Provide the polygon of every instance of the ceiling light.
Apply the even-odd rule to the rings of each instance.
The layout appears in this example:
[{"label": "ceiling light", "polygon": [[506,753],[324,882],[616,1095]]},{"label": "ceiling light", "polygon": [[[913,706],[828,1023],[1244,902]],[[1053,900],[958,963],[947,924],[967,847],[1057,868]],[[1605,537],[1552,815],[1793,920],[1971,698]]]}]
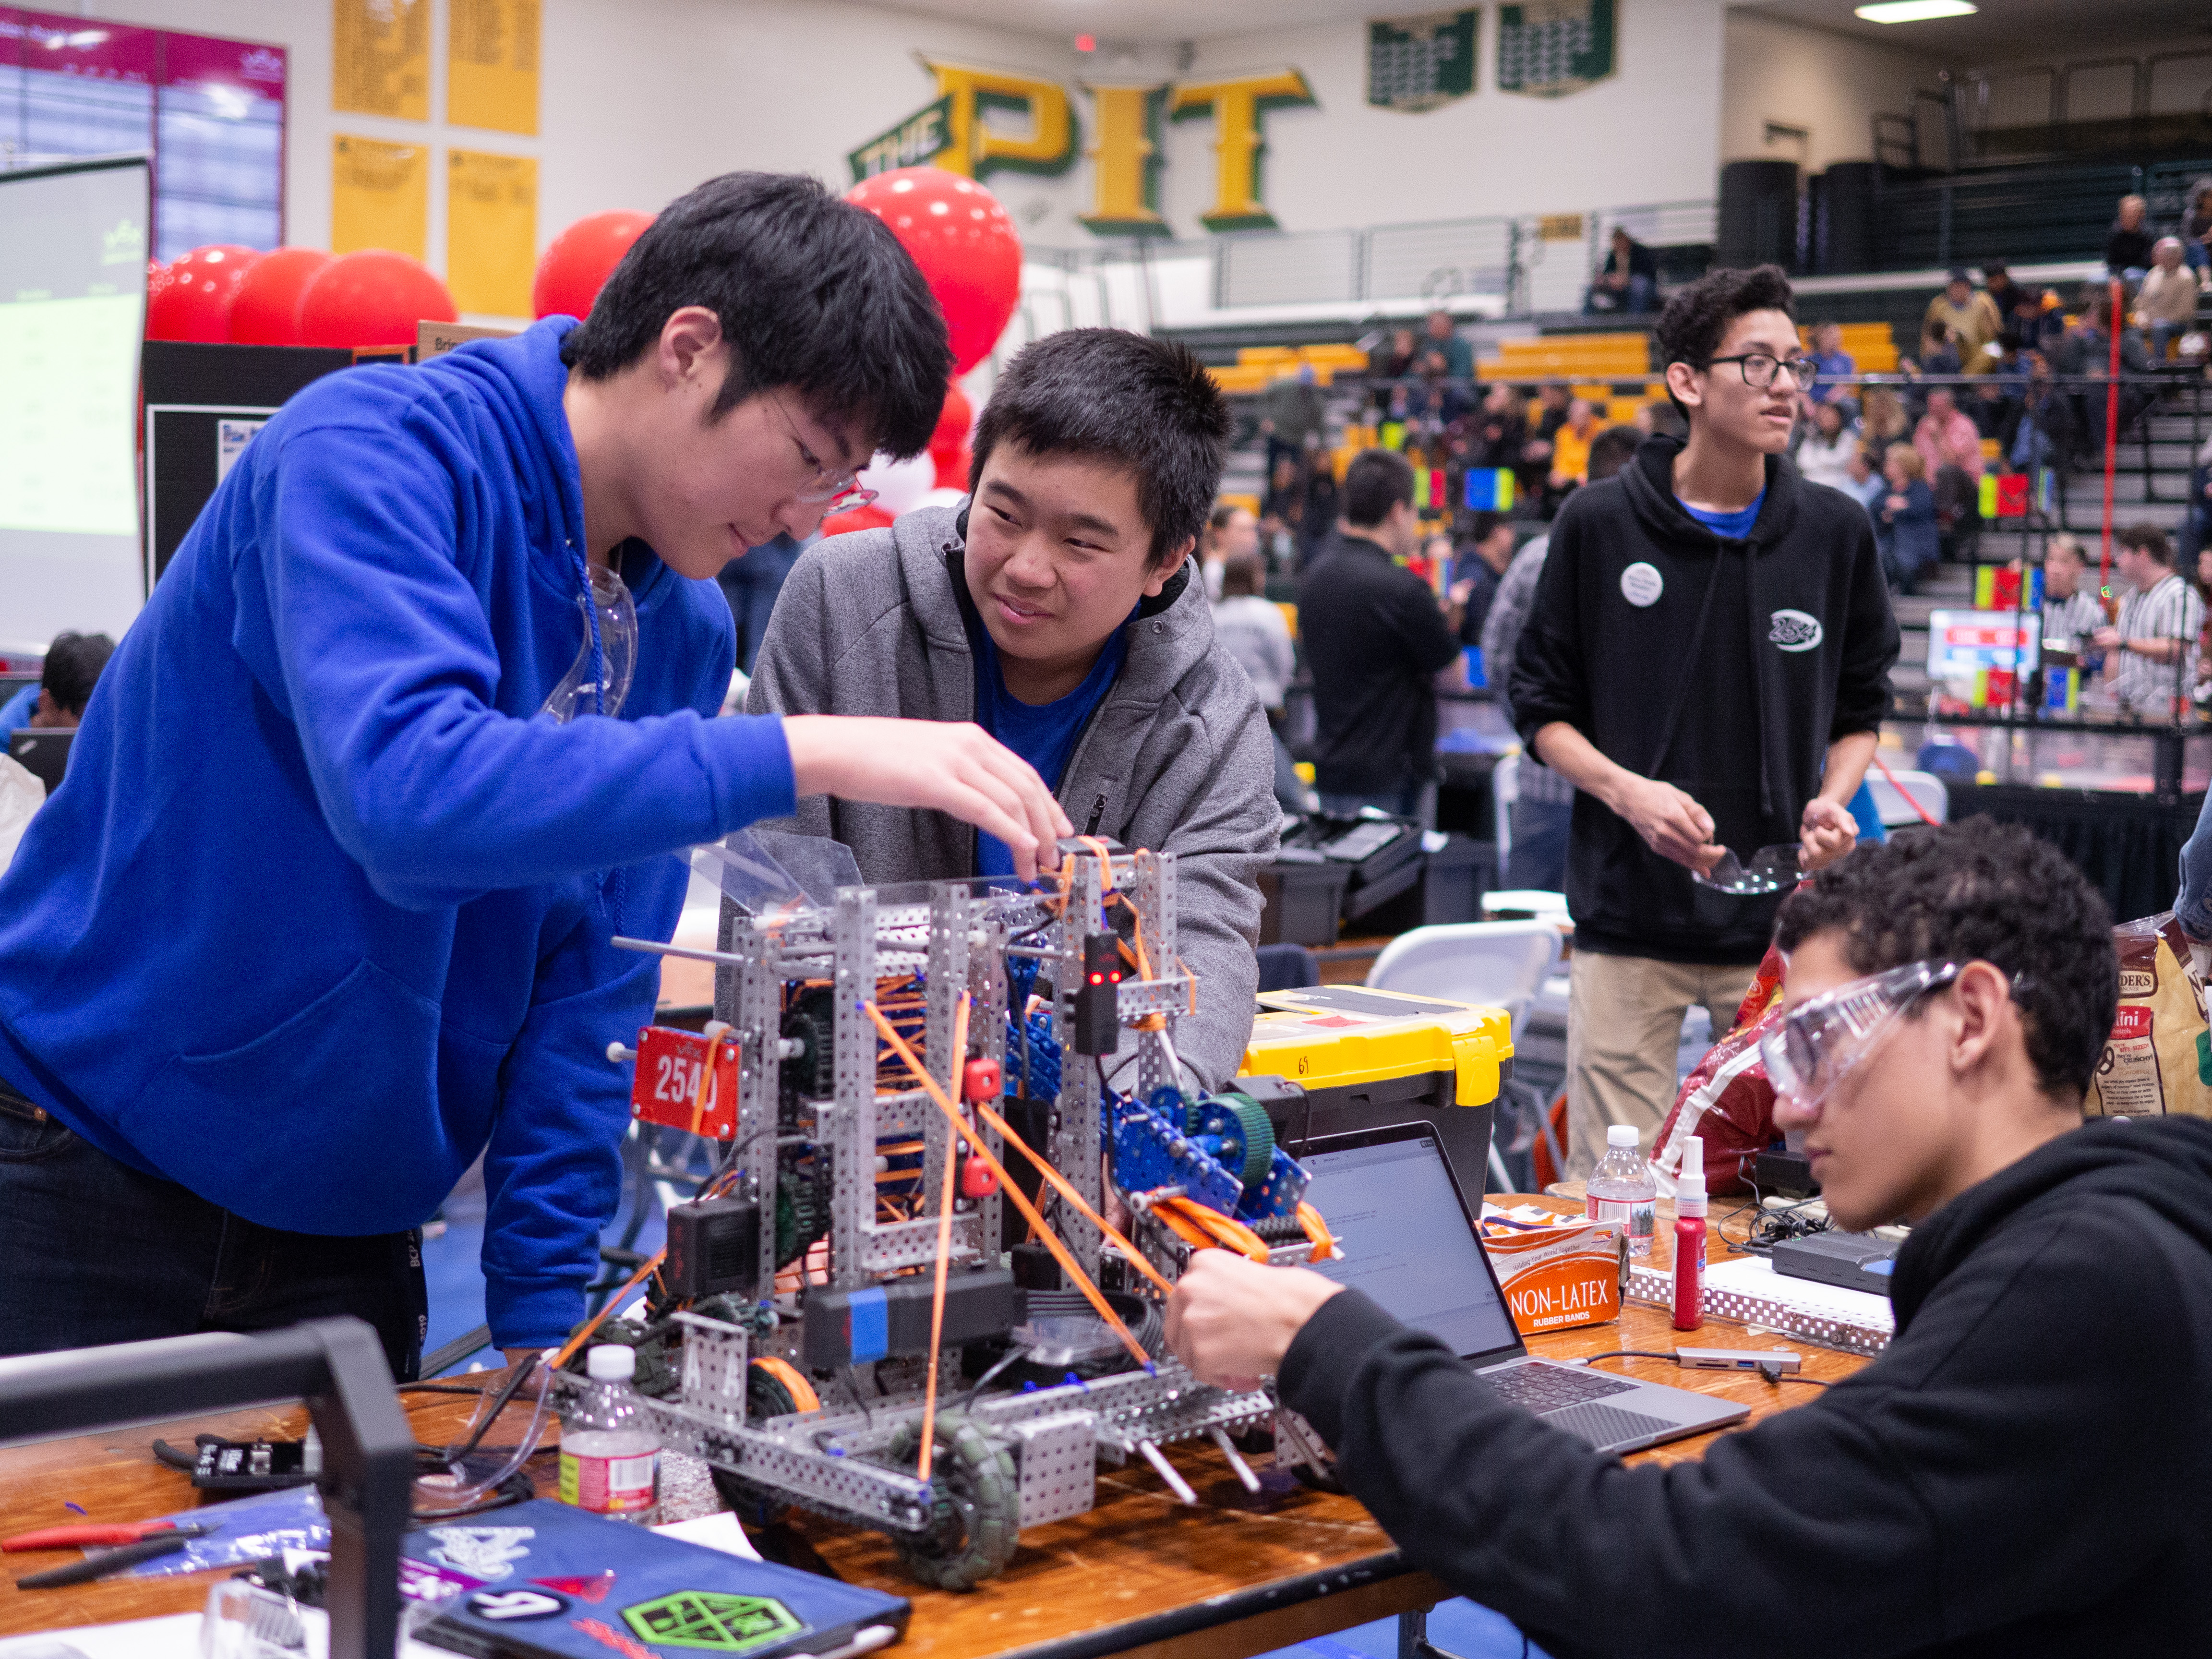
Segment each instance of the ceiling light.
[{"label": "ceiling light", "polygon": [[1969,0],[1882,0],[1879,3],[1856,6],[1854,14],[1862,20],[1880,24],[1892,24],[1972,15],[1979,9]]}]

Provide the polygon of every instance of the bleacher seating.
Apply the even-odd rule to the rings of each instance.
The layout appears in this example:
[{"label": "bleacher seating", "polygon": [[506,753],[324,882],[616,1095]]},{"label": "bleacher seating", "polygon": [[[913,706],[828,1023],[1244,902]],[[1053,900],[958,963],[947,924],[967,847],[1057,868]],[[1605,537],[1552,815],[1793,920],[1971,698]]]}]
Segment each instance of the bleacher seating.
[{"label": "bleacher seating", "polygon": [[1323,343],[1300,347],[1264,346],[1239,348],[1235,365],[1213,365],[1209,372],[1225,393],[1256,393],[1297,372],[1301,366],[1312,366],[1319,386],[1328,386],[1339,371],[1363,372],[1367,365],[1367,355],[1349,343]]},{"label": "bleacher seating", "polygon": [[[1896,372],[1899,356],[1891,325],[1886,322],[1840,323],[1843,350],[1852,358],[1860,374],[1892,374]],[[1811,349],[1811,324],[1801,325],[1800,337],[1807,350]]]},{"label": "bleacher seating", "polygon": [[1642,380],[1650,374],[1652,367],[1649,335],[1640,332],[1577,333],[1500,340],[1498,356],[1477,363],[1477,378],[1487,381],[1515,381],[1568,375],[1611,380]]}]

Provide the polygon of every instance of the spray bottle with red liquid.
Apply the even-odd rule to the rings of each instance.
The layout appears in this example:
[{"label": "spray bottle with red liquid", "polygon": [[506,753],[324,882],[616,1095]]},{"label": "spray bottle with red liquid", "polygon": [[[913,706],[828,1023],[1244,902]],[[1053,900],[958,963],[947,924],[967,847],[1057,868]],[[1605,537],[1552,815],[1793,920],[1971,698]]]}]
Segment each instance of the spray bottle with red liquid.
[{"label": "spray bottle with red liquid", "polygon": [[1694,1330],[1702,1324],[1706,1260],[1707,1200],[1702,1138],[1686,1139],[1676,1183],[1676,1215],[1674,1253],[1673,1324],[1677,1330]]}]

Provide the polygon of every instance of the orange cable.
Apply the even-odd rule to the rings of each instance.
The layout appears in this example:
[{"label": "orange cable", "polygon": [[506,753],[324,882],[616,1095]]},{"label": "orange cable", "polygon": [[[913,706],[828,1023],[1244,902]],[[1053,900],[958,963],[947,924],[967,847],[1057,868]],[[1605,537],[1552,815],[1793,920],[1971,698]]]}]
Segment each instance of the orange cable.
[{"label": "orange cable", "polygon": [[906,1061],[911,1074],[999,1180],[1004,1194],[1012,1200],[1067,1276],[1141,1364],[1149,1366],[1152,1361],[1094,1284],[1018,1188],[979,1135],[966,1123],[937,1084],[872,1004],[862,1004],[863,1008]]},{"label": "orange cable", "polygon": [[[957,1149],[957,1139],[948,1136],[945,1145],[935,1258],[928,1361],[925,1383],[925,1408],[921,1425],[918,1466],[919,1478],[925,1482],[930,1478],[939,1365],[948,1270]],[[970,1006],[969,994],[963,993],[956,1011],[950,1060],[957,1078],[966,1051]]]},{"label": "orange cable", "polygon": [[599,1313],[595,1315],[560,1348],[548,1364],[548,1370],[558,1370],[568,1363],[626,1296],[648,1276],[657,1272],[666,1255],[665,1247],[640,1265],[629,1279],[608,1299]]}]

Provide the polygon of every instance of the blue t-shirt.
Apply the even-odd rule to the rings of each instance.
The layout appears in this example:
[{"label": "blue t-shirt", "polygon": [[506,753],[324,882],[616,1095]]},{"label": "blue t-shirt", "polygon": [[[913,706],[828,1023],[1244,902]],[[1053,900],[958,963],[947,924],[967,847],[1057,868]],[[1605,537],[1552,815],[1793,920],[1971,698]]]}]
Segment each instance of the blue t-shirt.
[{"label": "blue t-shirt", "polygon": [[1682,505],[1692,516],[1722,537],[1738,539],[1747,537],[1756,521],[1763,502],[1765,493],[1764,489],[1746,508],[1732,512],[1702,509],[1683,501]]},{"label": "blue t-shirt", "polygon": [[[1000,742],[1030,763],[1049,788],[1056,791],[1082,730],[1111,685],[1126,656],[1126,629],[1115,629],[1083,681],[1068,695],[1045,705],[1022,702],[1006,691],[994,643],[979,621],[969,629],[976,658],[977,723]],[[997,837],[977,832],[977,872],[983,877],[1010,877],[1016,873],[1009,849]]]}]

